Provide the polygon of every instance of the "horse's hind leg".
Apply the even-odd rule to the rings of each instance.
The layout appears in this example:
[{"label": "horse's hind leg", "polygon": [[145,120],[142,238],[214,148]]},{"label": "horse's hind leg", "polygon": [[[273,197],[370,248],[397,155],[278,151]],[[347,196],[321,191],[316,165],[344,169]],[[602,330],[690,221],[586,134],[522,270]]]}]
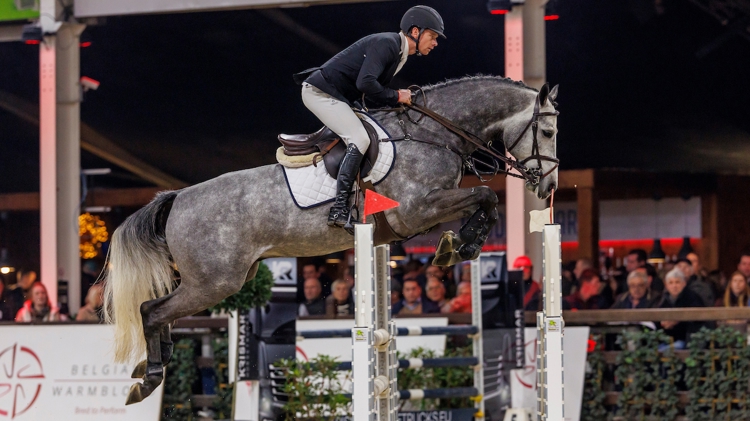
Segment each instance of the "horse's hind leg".
[{"label": "horse's hind leg", "polygon": [[[168,365],[171,360],[174,347],[174,345],[171,339],[171,325],[169,324],[163,326],[160,332],[160,348],[162,365],[164,366]],[[144,360],[137,364],[130,377],[136,379],[143,377],[146,373],[147,365],[147,360]]]},{"label": "horse's hind leg", "polygon": [[257,261],[247,273],[247,278],[240,275],[235,278],[230,276],[220,281],[215,277],[213,285],[209,288],[198,288],[201,282],[182,274],[182,283],[172,293],[154,300],[144,302],[141,306],[142,320],[147,347],[147,356],[145,373],[142,377],[144,383],[136,383],[131,387],[126,404],[139,402],[151,394],[161,383],[163,379],[163,360],[166,364],[166,358],[171,356],[171,352],[162,347],[162,343],[169,340],[169,324],[179,318],[194,314],[216,304],[222,299],[239,291],[246,279],[254,277],[258,266]]}]

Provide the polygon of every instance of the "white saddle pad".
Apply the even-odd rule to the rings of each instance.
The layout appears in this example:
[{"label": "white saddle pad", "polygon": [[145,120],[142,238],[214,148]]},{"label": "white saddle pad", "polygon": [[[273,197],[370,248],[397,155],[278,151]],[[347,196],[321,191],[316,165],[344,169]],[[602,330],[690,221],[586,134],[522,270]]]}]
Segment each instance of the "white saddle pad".
[{"label": "white saddle pad", "polygon": [[[334,201],[336,191],[336,180],[329,175],[321,161],[317,166],[310,165],[300,168],[292,168],[282,167],[287,185],[294,202],[299,208],[306,209]],[[372,169],[364,181],[372,181],[375,186],[388,175],[395,159],[396,152],[394,142],[380,142],[378,157]],[[390,138],[389,134],[368,114],[360,112],[355,112],[359,118],[368,122],[377,131],[378,139],[386,139]]]}]

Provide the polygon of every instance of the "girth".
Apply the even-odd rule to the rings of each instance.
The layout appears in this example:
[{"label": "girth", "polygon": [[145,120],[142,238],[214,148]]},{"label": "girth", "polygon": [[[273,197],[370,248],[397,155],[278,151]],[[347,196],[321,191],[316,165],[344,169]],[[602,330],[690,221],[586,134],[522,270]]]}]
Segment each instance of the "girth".
[{"label": "girth", "polygon": [[[326,170],[332,178],[337,178],[340,163],[346,152],[346,146],[336,134],[326,126],[311,134],[299,134],[295,135],[279,134],[278,139],[283,146],[285,154],[291,156],[316,155],[312,162],[317,162],[317,156],[322,156]],[[369,174],[378,158],[379,150],[379,140],[377,131],[366,121],[361,121],[370,139],[370,144],[365,154],[360,171],[363,177]]]}]

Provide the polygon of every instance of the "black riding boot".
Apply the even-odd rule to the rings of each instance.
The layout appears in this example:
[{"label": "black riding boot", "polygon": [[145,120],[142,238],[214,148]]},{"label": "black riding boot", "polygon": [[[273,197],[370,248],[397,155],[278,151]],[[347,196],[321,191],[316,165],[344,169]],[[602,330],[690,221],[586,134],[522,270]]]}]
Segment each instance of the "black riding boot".
[{"label": "black riding boot", "polygon": [[331,226],[343,227],[348,220],[350,209],[348,202],[349,196],[355,181],[364,155],[360,152],[355,144],[349,144],[345,155],[340,165],[337,180],[337,192],[334,204],[331,208],[328,219],[328,225]]}]

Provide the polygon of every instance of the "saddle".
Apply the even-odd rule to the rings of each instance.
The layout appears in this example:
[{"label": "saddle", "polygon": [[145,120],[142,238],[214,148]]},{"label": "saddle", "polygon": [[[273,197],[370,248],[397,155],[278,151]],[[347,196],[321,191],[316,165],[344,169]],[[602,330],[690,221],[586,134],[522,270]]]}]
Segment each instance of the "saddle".
[{"label": "saddle", "polygon": [[[317,164],[321,156],[328,174],[333,178],[337,178],[340,163],[346,152],[346,144],[331,130],[325,126],[312,134],[297,134],[293,135],[279,134],[278,139],[283,147],[284,153],[288,156],[301,156],[314,155],[311,163]],[[370,145],[365,153],[359,173],[364,177],[369,174],[378,157],[379,151],[379,141],[377,132],[367,121],[361,121],[370,139]]]}]

